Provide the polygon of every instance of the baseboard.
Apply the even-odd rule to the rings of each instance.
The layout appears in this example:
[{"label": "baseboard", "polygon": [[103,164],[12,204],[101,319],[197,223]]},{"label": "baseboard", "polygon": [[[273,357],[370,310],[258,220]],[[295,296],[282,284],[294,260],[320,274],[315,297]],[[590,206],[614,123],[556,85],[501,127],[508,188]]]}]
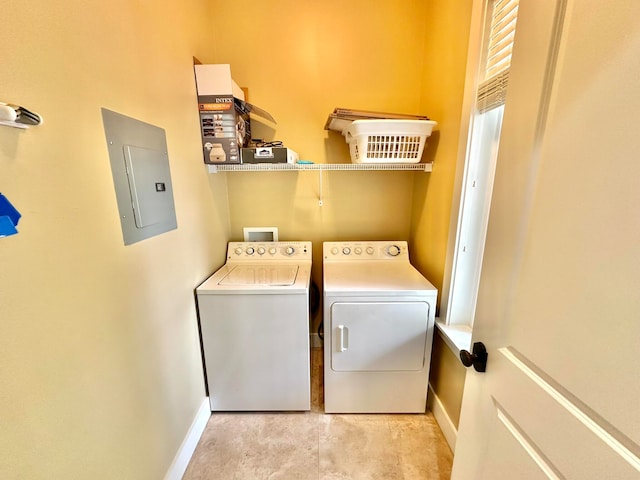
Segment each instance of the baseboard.
[{"label": "baseboard", "polygon": [[211,414],[209,398],[205,397],[175,457],[163,480],[180,480],[183,476],[197,445],[204,431]]},{"label": "baseboard", "polygon": [[428,405],[429,408],[432,412],[444,436],[452,451],[455,452],[455,446],[457,438],[457,429],[451,420],[447,412],[442,403],[429,384]]},{"label": "baseboard", "polygon": [[323,343],[318,334],[317,333],[313,333],[311,334],[310,335],[310,344],[311,348],[322,348],[323,344]]}]

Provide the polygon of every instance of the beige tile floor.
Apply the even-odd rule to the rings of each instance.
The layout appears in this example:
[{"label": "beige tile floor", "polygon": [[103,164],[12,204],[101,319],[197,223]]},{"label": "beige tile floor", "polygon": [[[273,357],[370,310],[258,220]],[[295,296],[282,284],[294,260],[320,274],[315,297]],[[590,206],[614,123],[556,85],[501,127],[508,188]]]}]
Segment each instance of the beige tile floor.
[{"label": "beige tile floor", "polygon": [[312,408],[310,412],[298,413],[216,413],[212,415],[182,480],[255,480],[269,479],[316,480],[361,479],[390,480],[438,480],[450,478],[452,453],[431,413],[422,415],[388,414],[366,415],[345,415],[327,414],[323,412],[322,367],[322,351],[315,348],[312,352]]}]

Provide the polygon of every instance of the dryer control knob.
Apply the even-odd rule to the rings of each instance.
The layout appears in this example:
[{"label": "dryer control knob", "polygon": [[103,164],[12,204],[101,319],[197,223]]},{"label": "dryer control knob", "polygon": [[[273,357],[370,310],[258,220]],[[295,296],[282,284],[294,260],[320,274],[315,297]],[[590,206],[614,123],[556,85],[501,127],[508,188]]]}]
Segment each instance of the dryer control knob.
[{"label": "dryer control knob", "polygon": [[264,255],[265,251],[265,248],[263,247],[258,247],[257,252],[260,255]]},{"label": "dryer control knob", "polygon": [[243,251],[241,247],[237,247],[234,251],[235,254],[238,255],[242,254]]},{"label": "dryer control knob", "polygon": [[274,255],[276,254],[277,250],[275,247],[270,247],[269,250],[269,254]]},{"label": "dryer control knob", "polygon": [[374,251],[374,248],[370,246],[368,248],[367,246],[366,253],[369,255],[373,255]]},{"label": "dryer control knob", "polygon": [[337,255],[339,253],[339,249],[337,247],[333,247],[331,250],[331,252],[333,255]]},{"label": "dryer control knob", "polygon": [[253,255],[255,251],[256,250],[252,247],[249,247],[246,249],[246,253],[249,255]]},{"label": "dryer control knob", "polygon": [[295,249],[291,246],[290,246],[285,249],[285,251],[286,255],[290,256],[294,254],[295,253]]},{"label": "dryer control knob", "polygon": [[349,255],[351,253],[351,249],[348,247],[344,247],[342,251],[343,254],[345,255]]},{"label": "dryer control knob", "polygon": [[401,251],[399,247],[396,245],[392,245],[388,247],[387,250],[388,255],[392,256],[394,257],[399,255]]},{"label": "dryer control knob", "polygon": [[362,253],[362,249],[359,247],[357,247],[354,249],[354,253],[358,255],[361,255]]}]

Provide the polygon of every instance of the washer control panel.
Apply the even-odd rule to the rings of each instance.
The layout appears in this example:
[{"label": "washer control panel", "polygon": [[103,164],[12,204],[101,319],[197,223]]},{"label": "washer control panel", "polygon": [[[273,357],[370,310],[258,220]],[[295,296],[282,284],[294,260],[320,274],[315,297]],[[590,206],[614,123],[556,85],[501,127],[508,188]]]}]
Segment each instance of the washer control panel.
[{"label": "washer control panel", "polygon": [[228,242],[227,261],[252,261],[256,262],[293,260],[300,261],[311,261],[312,245],[310,241],[308,242]]},{"label": "washer control panel", "polygon": [[387,260],[408,261],[409,256],[408,251],[408,245],[406,241],[375,241],[353,242],[350,241],[346,242],[323,242],[323,257],[325,261],[347,261],[370,260]]}]

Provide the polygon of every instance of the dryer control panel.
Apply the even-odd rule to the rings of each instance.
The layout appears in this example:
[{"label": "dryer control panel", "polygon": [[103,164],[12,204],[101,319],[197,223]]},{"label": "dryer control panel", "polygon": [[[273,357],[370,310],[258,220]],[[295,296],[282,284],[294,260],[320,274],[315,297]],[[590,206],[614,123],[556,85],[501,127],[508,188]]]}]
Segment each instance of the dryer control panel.
[{"label": "dryer control panel", "polygon": [[310,262],[312,258],[312,245],[310,241],[304,241],[300,242],[228,242],[227,261],[241,261],[264,262],[273,261],[281,262],[289,260],[293,260],[297,262]]},{"label": "dryer control panel", "polygon": [[346,242],[323,242],[323,255],[324,261],[356,261],[361,260],[372,261],[376,260],[385,261],[398,261],[409,262],[408,245],[406,241],[348,241]]}]

